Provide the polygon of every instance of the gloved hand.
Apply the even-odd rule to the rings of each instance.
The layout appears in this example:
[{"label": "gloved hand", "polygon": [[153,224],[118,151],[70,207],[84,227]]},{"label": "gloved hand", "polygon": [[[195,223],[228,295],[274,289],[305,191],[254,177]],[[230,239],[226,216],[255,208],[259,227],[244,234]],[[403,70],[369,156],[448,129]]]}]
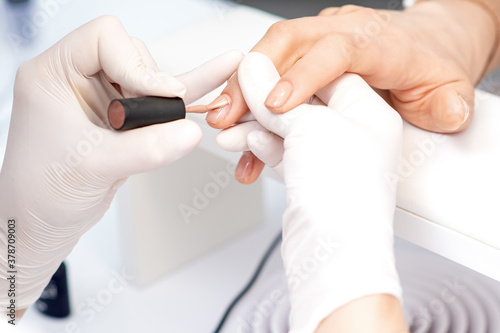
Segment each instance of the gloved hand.
[{"label": "gloved hand", "polygon": [[340,306],[360,297],[375,294],[388,294],[401,298],[401,291],[393,255],[393,217],[395,206],[395,187],[391,177],[398,174],[402,135],[401,117],[356,74],[345,74],[322,89],[310,103],[301,105],[285,114],[272,114],[264,105],[267,96],[280,77],[272,62],[261,53],[250,53],[242,62],[238,71],[239,81],[245,101],[256,120],[242,123],[219,133],[217,140],[222,147],[232,151],[248,149],[282,175],[287,189],[287,206],[283,219],[283,237],[282,254],[288,280],[291,304],[291,332],[314,332],[320,322]]},{"label": "gloved hand", "polygon": [[[6,279],[11,263],[17,272],[15,282],[17,310],[27,308],[36,301],[63,259],[69,254],[81,235],[98,222],[109,207],[115,193],[128,176],[160,167],[185,155],[199,143],[202,135],[199,127],[188,119],[122,132],[111,131],[106,119],[107,106],[112,99],[148,95],[169,97],[185,95],[185,102],[190,103],[225,82],[236,69],[243,55],[238,51],[227,53],[205,64],[193,71],[175,78],[159,71],[153,59],[142,42],[129,37],[119,21],[112,17],[101,17],[77,29],[38,57],[22,65],[16,78],[13,110],[6,154],[0,177],[0,306],[4,310],[11,300],[4,291],[11,285]],[[8,232],[13,234],[15,250],[13,262],[7,255]],[[8,231],[8,219],[16,231]]]}]

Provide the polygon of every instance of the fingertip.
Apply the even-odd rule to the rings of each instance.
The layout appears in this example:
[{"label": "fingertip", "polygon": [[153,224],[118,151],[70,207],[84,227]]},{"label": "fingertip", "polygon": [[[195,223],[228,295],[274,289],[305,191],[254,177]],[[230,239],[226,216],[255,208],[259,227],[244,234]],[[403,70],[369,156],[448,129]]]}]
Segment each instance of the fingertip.
[{"label": "fingertip", "polygon": [[235,175],[235,179],[242,184],[247,184],[245,185],[251,184],[257,180],[265,165],[262,161],[260,161],[252,152],[246,151],[248,152],[244,152],[236,168]]},{"label": "fingertip", "polygon": [[231,152],[240,152],[248,150],[248,146],[246,140],[245,134],[245,130],[238,127],[239,126],[236,126],[223,130],[217,134],[216,138],[216,142],[218,146],[224,150]]},{"label": "fingertip", "polygon": [[271,103],[267,104],[267,102],[265,105],[267,109],[271,112],[275,114],[282,114],[286,113],[291,110],[296,106],[291,105],[287,105],[280,107],[273,107]]},{"label": "fingertip", "polygon": [[121,85],[125,92],[126,91],[125,97],[148,96],[175,97],[184,98],[187,90],[185,85],[181,81],[165,72],[161,72],[149,67],[143,66],[130,71],[128,75],[128,79],[123,81]]},{"label": "fingertip", "polygon": [[318,14],[318,16],[331,16],[337,14],[340,10],[340,8],[338,7],[331,7],[321,10]]},{"label": "fingertip", "polygon": [[290,106],[289,100],[294,92],[294,84],[289,80],[285,79],[281,79],[274,87],[266,98],[265,105],[271,112],[279,114],[284,113],[290,110],[294,106]]},{"label": "fingertip", "polygon": [[224,150],[229,151],[230,151],[231,147],[230,142],[230,136],[229,136],[227,131],[223,130],[217,134],[215,140],[217,145]]},{"label": "fingertip", "polygon": [[439,132],[440,131],[446,133],[455,133],[464,130],[471,123],[473,114],[473,99],[466,98],[456,90],[450,87],[440,87],[435,93],[430,102],[432,119]]},{"label": "fingertip", "polygon": [[149,153],[154,168],[170,163],[179,159],[186,155],[199,145],[203,135],[200,127],[192,121],[187,119],[182,119],[168,123],[153,125],[150,128],[144,127],[144,131],[149,131],[150,139],[146,136],[144,141],[146,142],[145,151]]},{"label": "fingertip", "polygon": [[245,101],[239,86],[237,78],[232,78],[224,90],[222,91],[221,96],[226,95],[229,101],[229,104],[218,109],[207,112],[206,120],[209,126],[218,129],[224,129],[229,127],[236,123],[248,110],[248,107]]},{"label": "fingertip", "polygon": [[221,107],[207,112],[206,118],[206,122],[211,126],[215,128],[222,129],[227,127],[232,124],[227,124],[226,118],[228,117],[233,105],[233,100],[228,94],[224,93],[217,97],[225,96],[225,98],[227,105]]},{"label": "fingertip", "polygon": [[455,132],[459,132],[465,129],[469,126],[472,121],[474,112],[474,106],[470,103],[465,100],[466,99],[459,94],[458,93],[458,97],[463,105],[465,110],[464,114],[464,118],[461,123],[459,127],[455,130]]},{"label": "fingertip", "polygon": [[203,135],[201,128],[197,124],[192,121],[187,119],[181,120],[183,123],[183,128],[179,135],[180,136],[176,139],[184,143],[179,146],[185,146],[181,149],[182,156],[186,154],[195,148],[201,142]]},{"label": "fingertip", "polygon": [[235,63],[235,64],[239,65],[244,57],[244,53],[240,50],[236,49],[229,51],[222,55],[225,57],[225,60],[231,60],[231,63]]}]

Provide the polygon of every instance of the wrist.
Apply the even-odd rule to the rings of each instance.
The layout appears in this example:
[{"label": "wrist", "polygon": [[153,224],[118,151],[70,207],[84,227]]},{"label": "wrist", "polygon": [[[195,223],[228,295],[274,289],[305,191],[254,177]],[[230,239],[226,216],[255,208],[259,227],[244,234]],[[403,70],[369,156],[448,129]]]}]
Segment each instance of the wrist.
[{"label": "wrist", "polygon": [[[406,12],[433,18],[437,22],[443,22],[442,31],[435,29],[429,32],[439,40],[448,52],[447,56],[454,57],[468,75],[470,80],[476,85],[487,73],[496,67],[499,56],[498,47],[500,37],[499,32],[500,25],[499,12],[488,4],[494,1],[480,0],[420,0]],[[422,25],[419,29],[425,29]]]},{"label": "wrist", "polygon": [[338,309],[320,323],[316,333],[339,332],[362,332],[405,333],[409,332],[407,326],[401,304],[399,300],[391,295],[383,294],[362,297],[351,302]]}]

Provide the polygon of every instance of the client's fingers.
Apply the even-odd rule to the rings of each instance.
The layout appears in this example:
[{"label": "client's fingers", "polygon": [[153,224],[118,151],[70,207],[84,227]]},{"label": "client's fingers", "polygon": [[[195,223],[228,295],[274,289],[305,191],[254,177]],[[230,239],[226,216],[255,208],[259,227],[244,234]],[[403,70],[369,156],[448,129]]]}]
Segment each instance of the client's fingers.
[{"label": "client's fingers", "polygon": [[318,41],[311,50],[295,63],[295,65],[285,73],[270,93],[265,103],[268,109],[277,113],[281,113],[286,112],[299,105],[312,96],[320,89],[343,73],[349,70],[353,59],[353,49],[350,47],[351,43],[346,35],[342,34],[331,34]]},{"label": "client's fingers", "polygon": [[250,52],[244,59],[240,65],[239,72],[239,79],[243,95],[252,113],[259,122],[267,129],[283,137],[288,130],[295,114],[291,112],[284,115],[278,115],[270,112],[264,103],[270,91],[276,84],[280,78],[279,73],[270,59],[266,56],[257,52]]},{"label": "client's fingers", "polygon": [[229,80],[221,95],[229,96],[230,102],[227,106],[208,112],[206,119],[207,123],[212,127],[221,129],[226,128],[237,122],[248,110],[247,106],[240,89],[238,79],[238,73],[235,73]]},{"label": "client's fingers", "polygon": [[265,165],[265,163],[259,160],[252,152],[248,151],[244,152],[237,166],[235,173],[235,179],[239,181],[240,183],[245,184],[250,184],[257,180]]},{"label": "client's fingers", "polygon": [[339,10],[340,12],[340,7],[329,7],[329,8],[322,9],[318,15],[319,16],[330,16],[338,14]]},{"label": "client's fingers", "polygon": [[[249,148],[254,154],[257,157],[261,160],[267,165],[271,167],[276,169],[283,160],[284,148],[283,139],[276,135],[267,131],[258,130],[254,130],[247,135],[247,143]],[[276,170],[281,176],[282,176],[281,170]]]},{"label": "client's fingers", "polygon": [[267,131],[256,121],[249,121],[251,122],[242,123],[222,131],[216,136],[216,141],[219,146],[223,149],[227,151],[234,152],[241,152],[249,150],[247,142],[247,138],[248,134],[256,130]]}]

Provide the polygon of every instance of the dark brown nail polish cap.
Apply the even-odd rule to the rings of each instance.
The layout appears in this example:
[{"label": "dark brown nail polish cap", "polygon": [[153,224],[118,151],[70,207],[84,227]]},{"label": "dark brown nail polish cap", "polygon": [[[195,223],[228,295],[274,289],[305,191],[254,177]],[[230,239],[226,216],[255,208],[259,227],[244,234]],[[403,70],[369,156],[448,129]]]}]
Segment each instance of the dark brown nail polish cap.
[{"label": "dark brown nail polish cap", "polygon": [[173,121],[185,118],[186,113],[185,104],[181,98],[172,98],[148,96],[144,97],[125,99],[116,99],[111,102],[108,108],[108,120],[111,127],[116,130],[126,130],[162,123]]}]

